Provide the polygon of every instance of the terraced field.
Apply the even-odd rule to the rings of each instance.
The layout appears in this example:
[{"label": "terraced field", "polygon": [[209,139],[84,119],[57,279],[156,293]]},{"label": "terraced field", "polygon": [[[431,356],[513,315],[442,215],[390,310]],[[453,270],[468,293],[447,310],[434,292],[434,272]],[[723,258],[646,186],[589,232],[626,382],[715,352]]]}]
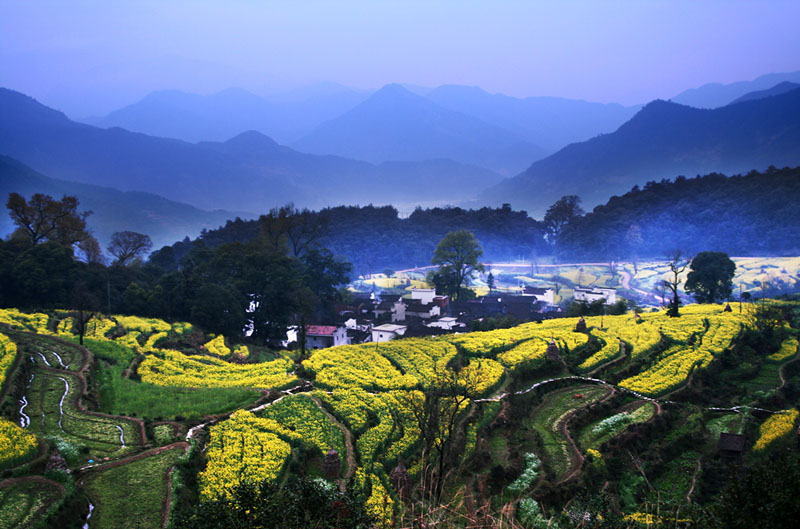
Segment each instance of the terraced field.
[{"label": "terraced field", "polygon": [[40,337],[36,339],[24,338],[20,340],[20,352],[33,366],[31,370],[20,408],[20,424],[35,433],[52,440],[67,452],[66,456],[75,464],[82,460],[86,462],[120,457],[140,449],[145,441],[142,423],[136,420],[86,411],[82,401],[86,388],[84,374],[88,357],[78,346],[54,342],[51,338]]},{"label": "terraced field", "polygon": [[[8,418],[46,442],[42,450],[61,453],[70,469],[81,470],[77,483],[92,502],[91,527],[163,527],[169,519],[170,471],[190,445],[173,442],[179,434],[199,447],[198,495],[205,500],[227,498],[238,483],[265,479],[285,483],[291,473],[322,477],[324,456],[332,447],[340,456],[339,485],[354,487],[366,497],[368,513],[387,524],[403,509],[388,477],[402,457],[413,484],[432,474],[421,451],[448,450],[460,464],[448,477],[454,487],[501,491],[508,498],[569,486],[589,466],[602,472],[604,455],[633,424],[645,429],[660,421],[676,420],[669,442],[685,442],[689,427],[703,432],[695,451],[672,455],[655,469],[652,481],[676,498],[691,496],[703,463],[721,433],[763,427],[783,440],[793,414],[776,428],[761,415],[740,410],[715,411],[673,396],[693,390],[697,374],[710,368],[734,346],[747,320],[716,305],[682,307],[682,318],[670,319],[662,312],[586,318],[587,332],[575,332],[576,319],[565,318],[492,331],[315,350],[306,359],[233,344],[221,336],[207,336],[188,326],[132,317],[96,318],[85,349],[72,342],[70,322],[61,315],[27,315],[18,311],[0,314],[13,358],[3,390]],[[0,513],[24,513],[17,518],[46,516],[37,504],[57,501],[36,495],[61,490],[46,484],[38,493],[23,482],[9,482]],[[798,345],[789,338],[763,365],[771,388],[781,385],[781,367],[796,358]],[[632,479],[631,499],[643,493],[636,469],[625,469]],[[747,382],[754,388],[767,385],[760,375]],[[556,359],[544,354],[550,344],[559,350]],[[432,420],[432,409],[445,412]]]},{"label": "terraced field", "polygon": [[533,411],[527,425],[539,434],[542,440],[544,451],[542,455],[545,464],[549,466],[559,481],[568,477],[570,472],[581,465],[581,456],[573,441],[567,432],[566,425],[576,410],[589,405],[611,395],[612,388],[599,386],[578,386],[561,389],[547,394],[539,407]]},{"label": "terraced field", "polygon": [[170,477],[173,467],[190,447],[185,443],[177,443],[128,458],[94,468],[81,482],[91,500],[93,508],[90,520],[90,528],[95,529],[156,528],[165,527],[169,520],[171,497],[171,481]]}]

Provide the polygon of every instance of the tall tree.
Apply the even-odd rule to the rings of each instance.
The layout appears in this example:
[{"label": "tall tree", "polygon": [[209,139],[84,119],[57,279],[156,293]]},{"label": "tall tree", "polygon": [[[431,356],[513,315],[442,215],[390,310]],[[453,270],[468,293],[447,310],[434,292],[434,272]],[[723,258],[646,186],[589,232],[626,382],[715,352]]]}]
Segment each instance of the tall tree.
[{"label": "tall tree", "polygon": [[719,302],[730,297],[732,293],[732,281],[735,273],[736,265],[729,257],[727,253],[706,251],[699,253],[692,259],[685,287],[686,291],[692,293],[697,301],[701,303],[712,303]]},{"label": "tall tree", "polygon": [[555,245],[564,229],[572,222],[584,215],[584,211],[580,205],[581,199],[575,195],[565,195],[548,208],[543,220],[545,228],[545,237],[551,245]]},{"label": "tall tree", "polygon": [[305,209],[301,210],[295,208],[292,203],[278,208],[274,208],[266,215],[262,215],[259,219],[261,237],[274,249],[286,248],[291,256],[298,257],[314,247],[320,238],[324,235],[327,225],[327,220],[325,216]]},{"label": "tall tree", "polygon": [[667,313],[670,317],[679,317],[679,312],[680,298],[678,292],[680,286],[683,280],[681,274],[685,271],[689,264],[687,260],[682,255],[681,250],[674,250],[667,256],[668,264],[670,271],[667,279],[662,280],[661,284],[670,291],[672,296]]},{"label": "tall tree", "polygon": [[149,236],[139,233],[131,231],[123,231],[114,233],[107,249],[110,254],[115,257],[113,265],[126,266],[138,258],[146,254],[152,247],[152,242]]},{"label": "tall tree", "polygon": [[484,266],[478,261],[483,251],[478,241],[470,231],[463,230],[450,232],[439,242],[432,259],[432,264],[439,265],[439,275],[446,277],[451,277],[453,291],[449,293],[455,298],[460,297],[462,288],[466,286],[474,271],[484,271]]},{"label": "tall tree", "polygon": [[77,209],[80,201],[74,196],[65,196],[60,200],[55,200],[51,196],[37,193],[28,201],[18,193],[10,193],[6,206],[12,220],[17,228],[13,235],[28,239],[33,245],[48,241],[52,241],[67,247],[71,247],[91,237],[86,228],[86,218],[93,212],[89,211],[79,213]]}]

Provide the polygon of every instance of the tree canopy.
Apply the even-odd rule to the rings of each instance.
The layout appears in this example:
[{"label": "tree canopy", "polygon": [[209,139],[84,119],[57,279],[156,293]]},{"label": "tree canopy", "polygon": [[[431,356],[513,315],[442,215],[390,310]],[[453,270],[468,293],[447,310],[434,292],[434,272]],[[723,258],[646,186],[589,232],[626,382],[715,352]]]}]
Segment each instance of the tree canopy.
[{"label": "tree canopy", "polygon": [[580,206],[581,199],[575,195],[567,195],[562,197],[552,205],[548,209],[543,219],[545,228],[545,236],[549,243],[553,244],[557,243],[561,234],[568,225],[584,215],[584,211]]},{"label": "tree canopy", "polygon": [[113,234],[109,245],[107,249],[110,254],[116,258],[113,264],[123,266],[129,265],[132,261],[146,254],[152,247],[152,242],[149,236],[139,233],[131,231],[122,231]]},{"label": "tree canopy", "polygon": [[725,252],[704,251],[699,253],[692,259],[685,287],[686,291],[693,294],[696,300],[701,303],[713,303],[722,301],[730,297],[732,292],[732,281],[735,273],[736,265]]},{"label": "tree canopy", "polygon": [[87,231],[85,218],[90,215],[92,211],[77,212],[79,201],[75,196],[65,196],[60,200],[55,200],[51,196],[38,193],[33,195],[29,201],[19,194],[11,192],[6,205],[12,220],[17,227],[14,236],[28,239],[33,245],[48,241],[52,241],[69,248],[92,237]]},{"label": "tree canopy", "polygon": [[439,280],[434,279],[434,285],[445,287],[446,292],[455,298],[460,296],[462,288],[466,286],[474,271],[483,271],[484,267],[478,261],[483,253],[481,246],[473,234],[465,229],[449,233],[439,242],[432,259],[432,264],[439,266],[438,273]]}]

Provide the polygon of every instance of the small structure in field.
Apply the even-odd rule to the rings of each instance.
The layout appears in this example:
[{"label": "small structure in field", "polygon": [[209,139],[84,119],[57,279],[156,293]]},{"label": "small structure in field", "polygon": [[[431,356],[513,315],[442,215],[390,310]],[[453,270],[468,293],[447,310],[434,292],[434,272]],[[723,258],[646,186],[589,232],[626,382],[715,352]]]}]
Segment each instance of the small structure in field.
[{"label": "small structure in field", "polygon": [[588,333],[587,325],[585,319],[581,316],[577,323],[575,328],[575,332],[582,333]]},{"label": "small structure in field", "polygon": [[332,447],[327,453],[324,461],[323,468],[326,478],[333,481],[339,477],[341,466],[341,461],[338,452]]},{"label": "small structure in field", "polygon": [[726,459],[736,459],[744,452],[747,438],[743,435],[739,434],[722,432],[720,435],[717,448],[720,455]]},{"label": "small structure in field", "polygon": [[560,362],[560,351],[554,340],[551,340],[546,350],[545,354],[547,361]]}]

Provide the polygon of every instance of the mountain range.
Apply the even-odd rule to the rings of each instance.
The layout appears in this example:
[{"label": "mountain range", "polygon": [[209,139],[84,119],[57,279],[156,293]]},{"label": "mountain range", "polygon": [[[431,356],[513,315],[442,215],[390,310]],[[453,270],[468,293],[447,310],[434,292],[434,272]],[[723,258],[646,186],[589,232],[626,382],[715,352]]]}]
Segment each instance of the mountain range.
[{"label": "mountain range", "polygon": [[[800,89],[785,80],[776,85],[739,95],[733,103],[714,109],[699,109],[667,101],[650,102],[612,132],[570,144],[550,156],[534,161],[542,152],[521,138],[531,138],[537,127],[524,128],[529,122],[555,120],[539,98],[514,99],[464,87],[419,88],[388,85],[315,130],[289,147],[256,130],[239,133],[224,141],[203,141],[195,143],[134,132],[117,127],[106,129],[72,121],[65,115],[13,90],[0,89],[0,153],[15,159],[50,179],[152,194],[174,203],[164,207],[188,219],[169,221],[189,232],[219,221],[198,222],[203,210],[222,209],[256,215],[291,201],[300,207],[318,208],[342,204],[393,204],[405,213],[414,207],[453,204],[475,206],[509,204],[538,216],[563,194],[578,194],[588,208],[651,180],[712,172],[739,173],[768,167],[800,164]],[[637,108],[585,103],[585,124],[593,120],[596,127],[609,125]],[[502,165],[507,174],[515,164],[525,163],[529,168],[506,180],[498,172],[443,157],[467,151],[476,163]],[[340,156],[303,153],[295,148],[328,150],[332,145],[354,157],[368,158],[378,151],[395,160],[375,163]],[[230,90],[219,98],[260,104],[258,98]],[[295,96],[296,102],[348,91],[327,87],[314,94]],[[68,183],[44,186],[60,194]],[[564,142],[569,130],[552,127]],[[574,109],[575,101],[555,102]]]},{"label": "mountain range", "polygon": [[389,160],[406,161],[447,158],[492,169],[506,175],[515,174],[534,160],[546,155],[546,151],[510,132],[467,114],[447,109],[398,85],[386,85],[359,105],[339,117],[321,124],[312,133],[292,144],[298,150],[319,154],[333,154],[378,163]]},{"label": "mountain range", "polygon": [[225,142],[193,143],[144,135],[119,128],[103,129],[78,123],[24,95],[7,89],[0,89],[0,153],[10,156],[51,177],[78,182],[153,193],[204,209],[219,208],[260,213],[288,202],[313,208],[344,203],[382,203],[399,202],[451,203],[473,196],[475,190],[498,182],[502,177],[488,170],[447,160],[375,164],[338,157],[304,154],[279,144],[258,132],[243,133]]},{"label": "mountain range", "polygon": [[532,164],[525,172],[504,181],[483,193],[481,202],[500,203],[507,202],[539,215],[561,195],[574,194],[580,196],[589,207],[605,202],[611,195],[624,193],[635,185],[641,185],[650,180],[717,172],[733,174],[774,166],[778,167],[800,165],[800,88],[774,96],[746,101],[715,109],[699,109],[664,101],[651,102],[613,133],[599,136],[585,142],[573,144],[546,158]]},{"label": "mountain range", "polygon": [[116,127],[152,135],[190,141],[222,141],[246,130],[256,130],[305,152],[337,155],[378,163],[386,161],[415,161],[433,158],[450,158],[459,162],[483,166],[509,176],[521,171],[533,161],[568,144],[614,130],[641,108],[551,97],[514,98],[500,94],[490,94],[477,87],[447,85],[432,89],[407,85],[388,85],[375,92],[359,91],[338,85],[325,84],[311,89],[286,93],[278,96],[263,97],[235,88],[205,96],[171,90],[151,93],[141,100],[100,118],[84,119],[86,123],[105,128]]},{"label": "mountain range", "polygon": [[294,141],[309,133],[322,122],[337,117],[366,99],[371,93],[333,84],[312,86],[305,90],[263,97],[239,88],[232,88],[206,96],[174,90],[155,91],[149,94],[140,101],[114,111],[101,118],[86,118],[83,122],[103,128],[118,127],[155,136],[179,139],[190,142],[209,141],[223,141],[248,130],[257,130],[283,143]]}]

